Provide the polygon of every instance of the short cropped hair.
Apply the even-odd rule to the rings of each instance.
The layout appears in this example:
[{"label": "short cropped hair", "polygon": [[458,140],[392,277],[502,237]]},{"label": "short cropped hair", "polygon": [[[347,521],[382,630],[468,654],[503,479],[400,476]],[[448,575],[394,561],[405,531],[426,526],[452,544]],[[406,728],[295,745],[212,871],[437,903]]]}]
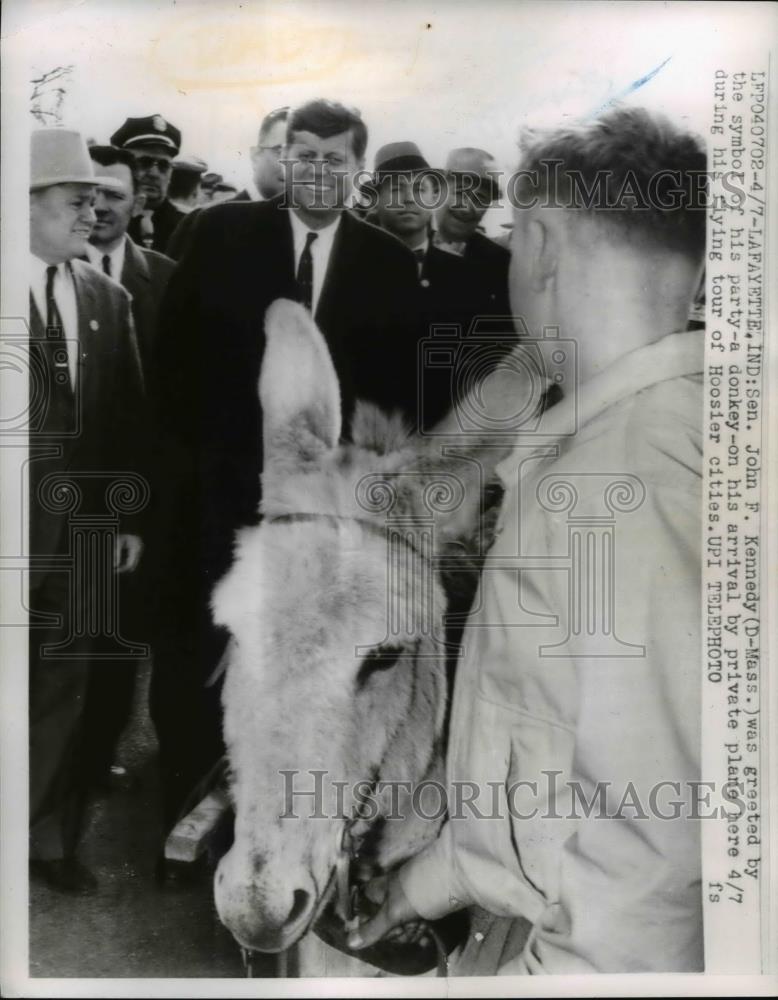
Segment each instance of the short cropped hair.
[{"label": "short cropped hair", "polygon": [[138,181],[138,169],[135,157],[130,150],[109,145],[95,145],[89,146],[89,154],[93,161],[102,166],[112,166],[118,164],[123,164],[129,168],[132,180],[132,186],[134,193],[137,189]]},{"label": "short cropped hair", "polygon": [[260,126],[258,134],[258,144],[261,145],[271,128],[278,122],[285,122],[289,116],[290,108],[286,106],[272,110],[264,118]]},{"label": "short cropped hair", "polygon": [[706,150],[701,138],[672,124],[667,118],[642,108],[618,107],[581,126],[567,126],[551,131],[526,131],[520,140],[521,162],[511,200],[519,207],[529,207],[531,203],[586,211],[624,238],[642,238],[658,246],[696,257],[704,253],[708,188]]},{"label": "short cropped hair", "polygon": [[295,108],[290,112],[287,124],[287,142],[291,144],[293,133],[301,131],[308,131],[322,138],[327,138],[350,130],[352,149],[357,160],[363,159],[367,145],[368,136],[367,129],[359,111],[354,108],[349,108],[337,102],[324,99],[315,99]]},{"label": "short cropped hair", "polygon": [[190,169],[173,166],[168,191],[168,197],[172,199],[186,199],[192,196],[198,189],[201,185],[202,173]]}]

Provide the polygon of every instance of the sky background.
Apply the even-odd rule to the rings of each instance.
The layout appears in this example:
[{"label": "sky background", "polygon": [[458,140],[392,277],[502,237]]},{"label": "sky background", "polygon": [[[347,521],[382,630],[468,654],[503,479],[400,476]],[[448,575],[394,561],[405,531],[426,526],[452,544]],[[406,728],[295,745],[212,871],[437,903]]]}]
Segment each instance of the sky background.
[{"label": "sky background", "polygon": [[10,2],[15,14],[23,13],[17,40],[29,53],[31,75],[63,64],[75,66],[63,107],[63,123],[103,143],[126,117],[160,113],[183,130],[182,152],[198,155],[240,187],[251,182],[247,149],[255,142],[258,123],[270,109],[316,96],[329,96],[360,107],[369,128],[368,167],[378,146],[399,139],[415,140],[432,165],[439,165],[453,146],[472,145],[488,148],[506,170],[514,164],[519,126],[587,117],[664,63],[663,68],[625,100],[661,109],[705,133],[712,104],[712,72],[722,45],[731,54],[739,38],[751,39],[749,4],[524,2],[520,0],[449,0],[432,4],[415,0],[243,0],[130,0],[31,0]]}]

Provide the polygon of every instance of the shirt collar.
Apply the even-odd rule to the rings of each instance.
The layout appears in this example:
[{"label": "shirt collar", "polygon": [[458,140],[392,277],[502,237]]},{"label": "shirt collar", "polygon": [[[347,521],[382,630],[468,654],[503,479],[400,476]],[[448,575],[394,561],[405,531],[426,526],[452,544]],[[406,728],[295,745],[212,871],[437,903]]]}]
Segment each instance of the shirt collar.
[{"label": "shirt collar", "polygon": [[464,256],[467,248],[467,241],[446,241],[436,229],[432,235],[433,245],[446,252],[456,256]]},{"label": "shirt collar", "polygon": [[535,439],[539,447],[546,447],[568,431],[570,426],[582,427],[610,406],[654,384],[669,379],[702,372],[704,355],[704,331],[683,331],[669,334],[651,344],[633,351],[621,357],[600,374],[591,378],[581,386],[578,391],[563,399],[542,416],[542,431],[519,433],[520,445],[495,468],[507,489],[515,482],[515,472],[527,456],[526,444]]},{"label": "shirt collar", "polygon": [[341,212],[335,221],[322,229],[314,230],[305,225],[296,213],[290,209],[288,214],[290,219],[295,247],[295,259],[298,259],[305,244],[308,233],[314,232],[318,236],[312,247],[320,251],[327,251],[332,245],[342,216]]},{"label": "shirt collar", "polygon": [[[116,281],[120,281],[122,271],[125,257],[127,236],[125,235],[114,250],[108,254],[111,261],[111,277]],[[87,255],[90,263],[97,269],[102,271],[102,258],[106,255],[104,251],[90,243],[87,246]]]},{"label": "shirt collar", "polygon": [[[41,285],[45,287],[46,275],[46,271],[50,265],[34,254],[30,254],[30,282],[32,286]],[[57,265],[58,269],[62,265]]]},{"label": "shirt collar", "polygon": [[[31,286],[38,288],[45,289],[47,277],[46,273],[50,265],[40,258],[31,253],[29,254],[30,263],[30,268],[29,273]],[[72,273],[69,262],[62,262],[56,265],[58,278],[71,279]]]}]

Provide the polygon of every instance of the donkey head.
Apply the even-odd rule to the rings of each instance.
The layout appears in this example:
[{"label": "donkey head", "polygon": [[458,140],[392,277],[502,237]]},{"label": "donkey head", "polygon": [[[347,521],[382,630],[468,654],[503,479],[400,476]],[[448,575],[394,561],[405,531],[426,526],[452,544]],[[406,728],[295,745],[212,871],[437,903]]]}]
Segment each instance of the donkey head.
[{"label": "donkey head", "polygon": [[229,753],[236,820],[234,845],[218,866],[214,894],[220,918],[243,947],[268,951],[285,949],[304,933],[328,900],[345,827],[357,814],[377,832],[377,864],[387,868],[416,852],[436,834],[442,815],[428,804],[420,817],[416,792],[421,782],[440,772],[446,697],[444,627],[446,600],[434,557],[477,536],[484,471],[472,448],[443,456],[441,446],[411,438],[400,421],[360,403],[353,422],[352,443],[341,444],[339,385],[325,342],[304,309],[280,300],[267,312],[267,346],[259,387],[264,416],[263,523],[238,535],[233,566],[215,590],[212,603],[215,620],[232,634],[223,696],[225,736]]}]

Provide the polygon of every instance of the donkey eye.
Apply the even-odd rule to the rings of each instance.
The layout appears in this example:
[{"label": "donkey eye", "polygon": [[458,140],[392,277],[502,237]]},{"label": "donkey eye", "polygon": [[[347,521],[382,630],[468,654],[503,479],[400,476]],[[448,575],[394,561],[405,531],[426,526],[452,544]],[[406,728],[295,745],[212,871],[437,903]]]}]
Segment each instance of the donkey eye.
[{"label": "donkey eye", "polygon": [[373,674],[391,669],[397,662],[403,652],[403,648],[399,646],[385,645],[372,650],[362,661],[358,671],[355,683],[357,690],[361,690]]}]

